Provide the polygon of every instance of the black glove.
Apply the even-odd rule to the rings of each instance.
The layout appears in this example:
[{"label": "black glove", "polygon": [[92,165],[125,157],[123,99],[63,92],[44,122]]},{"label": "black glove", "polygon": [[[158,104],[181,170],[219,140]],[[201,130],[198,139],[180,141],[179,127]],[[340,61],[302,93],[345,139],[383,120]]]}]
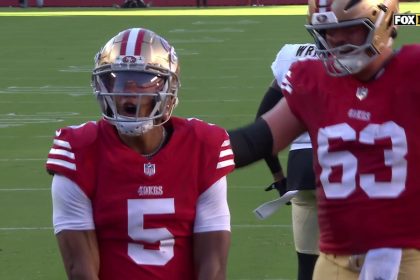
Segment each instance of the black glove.
[{"label": "black glove", "polygon": [[[278,181],[275,182],[268,186],[265,190],[266,191],[270,191],[274,189],[276,189],[279,193],[280,198],[282,196],[288,191],[287,188],[287,178],[283,178],[282,180]],[[290,201],[285,204],[287,205],[291,205],[291,203]]]}]

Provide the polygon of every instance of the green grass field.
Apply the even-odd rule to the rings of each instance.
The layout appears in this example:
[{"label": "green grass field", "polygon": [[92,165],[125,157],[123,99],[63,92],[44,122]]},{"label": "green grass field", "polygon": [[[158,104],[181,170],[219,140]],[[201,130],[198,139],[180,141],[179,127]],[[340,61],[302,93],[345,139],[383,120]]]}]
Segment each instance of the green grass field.
[{"label": "green grass field", "polygon": [[[66,279],[51,226],[50,178],[44,170],[44,163],[50,147],[54,130],[60,127],[99,118],[99,110],[90,87],[90,74],[93,64],[93,57],[106,40],[124,28],[144,26],[164,36],[176,47],[182,66],[180,100],[175,114],[187,117],[197,117],[230,129],[252,121],[260,100],[272,79],[270,66],[279,48],[286,43],[306,42],[311,39],[303,27],[305,20],[302,8],[294,16],[268,16],[277,7],[252,8],[221,9],[231,11],[216,16],[218,9],[200,9],[201,16],[185,15],[192,12],[182,12],[180,16],[157,15],[151,12],[186,11],[175,9],[165,9],[147,10],[148,14],[137,11],[133,14],[123,14],[119,11],[107,9],[101,11],[76,9],[70,10],[79,13],[84,11],[95,16],[79,16],[75,14],[55,16],[53,9],[0,9],[0,54],[2,65],[0,71],[0,279],[11,280],[39,279],[46,280]],[[263,162],[235,172],[229,176],[229,199],[232,216],[232,244],[229,262],[228,279],[236,280],[279,279],[295,279],[296,262],[291,234],[290,207],[286,207],[264,222],[258,221],[251,211],[260,204],[276,197],[276,193],[266,193],[262,190],[272,179]],[[396,46],[406,43],[420,42],[420,27],[401,28]],[[420,12],[419,5],[414,5],[409,10]],[[104,12],[120,13],[116,14],[100,15]],[[294,14],[283,10],[280,14]],[[285,153],[281,158],[284,164],[286,157]]]}]

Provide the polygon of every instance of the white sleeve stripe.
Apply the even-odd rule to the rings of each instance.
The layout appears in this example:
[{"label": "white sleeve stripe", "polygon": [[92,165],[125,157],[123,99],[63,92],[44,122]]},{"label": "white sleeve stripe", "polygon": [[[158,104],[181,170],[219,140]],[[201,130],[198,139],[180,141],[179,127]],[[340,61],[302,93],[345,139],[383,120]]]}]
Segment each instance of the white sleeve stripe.
[{"label": "white sleeve stripe", "polygon": [[290,94],[292,93],[292,89],[289,84],[282,83],[281,85],[281,89],[286,91],[290,93]]},{"label": "white sleeve stripe", "polygon": [[54,138],[53,143],[56,145],[60,147],[62,147],[66,148],[71,149],[71,146],[69,142],[57,139],[55,139]]},{"label": "white sleeve stripe", "polygon": [[224,161],[218,162],[216,169],[220,169],[228,166],[234,166],[234,160],[232,159],[228,159],[230,160],[226,160]]},{"label": "white sleeve stripe", "polygon": [[229,155],[233,155],[233,153],[232,149],[225,149],[227,150],[222,150],[220,153],[219,158],[221,158]]},{"label": "white sleeve stripe", "polygon": [[221,147],[225,147],[230,145],[230,140],[226,140],[222,143]]},{"label": "white sleeve stripe", "polygon": [[49,153],[55,155],[59,155],[67,157],[74,160],[75,158],[75,157],[74,153],[67,151],[68,150],[58,149],[52,148]]},{"label": "white sleeve stripe", "polygon": [[76,170],[76,166],[75,164],[64,160],[48,158],[47,163],[47,164],[51,164],[61,166],[72,170]]}]

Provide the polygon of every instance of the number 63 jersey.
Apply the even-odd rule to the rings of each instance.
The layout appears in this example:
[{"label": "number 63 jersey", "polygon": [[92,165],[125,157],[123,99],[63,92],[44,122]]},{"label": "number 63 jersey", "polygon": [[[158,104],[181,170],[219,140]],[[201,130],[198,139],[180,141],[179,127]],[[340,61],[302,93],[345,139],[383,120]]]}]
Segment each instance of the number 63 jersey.
[{"label": "number 63 jersey", "polygon": [[369,249],[385,247],[408,248],[420,248],[420,224],[418,216],[420,212],[420,69],[417,64],[420,53],[420,44],[402,47],[372,81],[362,82],[351,76],[337,77],[328,76],[321,61],[309,60],[295,63],[282,82],[282,89],[293,114],[305,124],[310,134],[314,153],[314,168],[317,179],[317,194],[319,210],[320,238],[320,248],[323,252],[337,254],[349,254],[366,253]]},{"label": "number 63 jersey", "polygon": [[[233,155],[226,130],[195,119],[188,120],[172,117],[167,124],[169,129],[173,131],[166,145],[151,159],[142,156],[121,142],[114,127],[106,121],[90,122],[78,127],[69,127],[57,131],[53,147],[50,152],[46,166],[49,172],[63,175],[77,184],[91,201],[96,234],[98,239],[100,258],[99,279],[194,279],[193,254],[193,236],[199,199],[207,189],[234,169]],[[202,225],[200,232],[213,230],[207,225]]]}]

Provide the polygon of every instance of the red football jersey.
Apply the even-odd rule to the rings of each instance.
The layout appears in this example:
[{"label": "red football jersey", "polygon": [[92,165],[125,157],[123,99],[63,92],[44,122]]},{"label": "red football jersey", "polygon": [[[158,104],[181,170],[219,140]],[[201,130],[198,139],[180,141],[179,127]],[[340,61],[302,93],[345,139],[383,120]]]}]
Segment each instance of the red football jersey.
[{"label": "red football jersey", "polygon": [[321,61],[313,60],[297,62],[283,82],[282,87],[291,111],[306,125],[311,137],[314,154],[314,167],[317,178],[317,192],[319,211],[320,239],[320,250],[327,253],[344,254],[364,253],[370,249],[383,247],[420,248],[420,225],[418,217],[420,206],[420,71],[418,64],[420,53],[420,44],[401,48],[375,79],[367,82],[358,81],[353,76],[333,77],[326,74]]},{"label": "red football jersey", "polygon": [[233,157],[228,136],[225,130],[196,119],[184,119],[172,117],[166,126],[173,131],[167,144],[150,160],[140,155],[122,143],[114,127],[105,121],[92,122],[76,127],[69,127],[57,131],[47,164],[47,168],[50,172],[62,174],[77,183],[91,200],[100,253],[100,280],[115,279],[194,279],[192,237],[198,197],[209,187],[234,169]]}]

